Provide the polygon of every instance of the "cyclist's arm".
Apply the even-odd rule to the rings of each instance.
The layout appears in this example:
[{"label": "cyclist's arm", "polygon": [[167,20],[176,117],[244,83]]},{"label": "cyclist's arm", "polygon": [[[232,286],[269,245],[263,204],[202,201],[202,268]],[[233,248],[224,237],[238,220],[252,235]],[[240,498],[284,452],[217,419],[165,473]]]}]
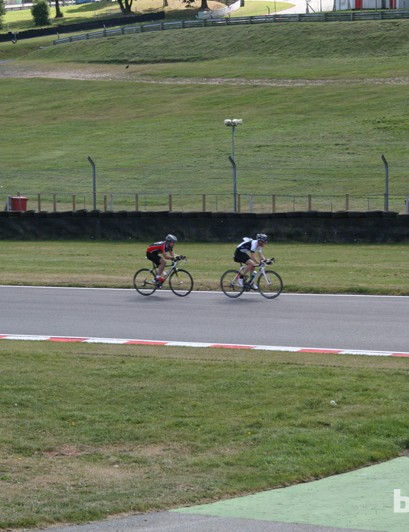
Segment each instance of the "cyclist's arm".
[{"label": "cyclist's arm", "polygon": [[264,257],[262,253],[261,248],[258,244],[257,246],[257,241],[252,241],[252,244],[250,249],[249,250],[249,255],[251,259],[256,265],[260,264],[261,260],[264,260]]},{"label": "cyclist's arm", "polygon": [[267,259],[262,252],[259,252],[260,261],[266,261]]},{"label": "cyclist's arm", "polygon": [[163,254],[163,258],[165,258],[167,260],[171,260],[176,257],[175,253],[172,251],[168,251],[170,252],[164,252]]}]

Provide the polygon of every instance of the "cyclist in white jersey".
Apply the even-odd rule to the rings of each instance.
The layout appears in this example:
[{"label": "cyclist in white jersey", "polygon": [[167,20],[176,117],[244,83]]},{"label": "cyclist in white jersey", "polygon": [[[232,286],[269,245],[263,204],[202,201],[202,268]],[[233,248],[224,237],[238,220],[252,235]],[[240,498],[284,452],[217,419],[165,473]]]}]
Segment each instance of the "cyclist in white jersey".
[{"label": "cyclist in white jersey", "polygon": [[242,285],[245,277],[248,273],[253,274],[256,266],[263,260],[267,260],[263,253],[263,246],[267,243],[268,239],[267,234],[257,234],[255,239],[245,237],[242,243],[237,246],[234,256],[234,261],[240,263],[245,264],[245,268],[240,275],[239,284]]}]

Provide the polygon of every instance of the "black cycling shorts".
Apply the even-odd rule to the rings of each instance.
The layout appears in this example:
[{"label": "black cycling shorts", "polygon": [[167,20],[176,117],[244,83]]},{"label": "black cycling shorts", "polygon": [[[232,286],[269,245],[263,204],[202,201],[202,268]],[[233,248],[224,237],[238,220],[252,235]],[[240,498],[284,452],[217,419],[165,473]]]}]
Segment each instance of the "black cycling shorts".
[{"label": "black cycling shorts", "polygon": [[161,257],[160,256],[158,251],[156,252],[150,253],[149,251],[147,254],[147,259],[151,260],[156,266],[159,266]]},{"label": "black cycling shorts", "polygon": [[245,264],[250,258],[249,255],[241,251],[240,249],[236,249],[234,256],[234,261],[236,262]]}]

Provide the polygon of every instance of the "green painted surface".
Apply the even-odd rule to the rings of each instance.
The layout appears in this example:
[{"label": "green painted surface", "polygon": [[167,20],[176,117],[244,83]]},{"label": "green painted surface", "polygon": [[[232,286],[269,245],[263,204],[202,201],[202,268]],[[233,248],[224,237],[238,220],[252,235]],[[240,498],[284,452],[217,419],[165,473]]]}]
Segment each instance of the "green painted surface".
[{"label": "green painted surface", "polygon": [[[307,483],[214,503],[175,510],[183,513],[242,518],[290,523],[300,523],[321,526],[359,529],[386,532],[409,532],[409,457],[401,457],[391,461],[354,471]],[[402,500],[399,506],[401,512],[394,512],[394,491],[399,489],[401,497],[408,497]]]}]

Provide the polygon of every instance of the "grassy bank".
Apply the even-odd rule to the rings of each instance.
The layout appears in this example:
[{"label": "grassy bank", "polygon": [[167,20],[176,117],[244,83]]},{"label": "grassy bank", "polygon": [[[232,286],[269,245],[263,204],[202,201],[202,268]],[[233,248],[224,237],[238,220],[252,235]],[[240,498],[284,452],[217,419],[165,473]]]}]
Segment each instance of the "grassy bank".
[{"label": "grassy bank", "polygon": [[[409,295],[409,277],[407,267],[407,245],[367,245],[295,244],[269,243],[265,250],[266,255],[276,257],[275,268],[282,276],[286,292],[391,294],[400,295]],[[139,268],[149,266],[145,256],[146,245],[139,242],[17,242],[3,241],[1,245],[2,259],[0,266],[0,284],[103,287],[132,288],[133,273]],[[232,259],[235,244],[204,244],[179,242],[176,251],[187,255],[188,261],[185,265],[193,275],[196,290],[218,290],[220,276],[227,269],[235,266]]]},{"label": "grassy bank", "polygon": [[60,522],[84,522],[123,512],[139,512],[187,505],[318,478],[397,456],[408,448],[409,419],[405,409],[407,360],[399,359],[252,352],[250,360],[247,352],[170,348],[147,348],[131,346],[54,345],[1,341],[0,401],[3,406],[0,416],[0,528],[30,527]]},{"label": "grassy bank", "polygon": [[[52,74],[72,79],[0,79],[3,98],[0,106],[3,128],[0,162],[2,169],[1,192],[11,194],[59,193],[64,194],[90,194],[90,169],[87,157],[91,154],[97,166],[99,203],[102,196],[142,193],[231,193],[231,132],[222,124],[225,117],[241,117],[245,123],[236,131],[235,142],[238,193],[245,194],[311,195],[319,200],[319,210],[342,209],[345,193],[366,197],[351,209],[382,209],[386,174],[380,155],[385,155],[390,165],[389,192],[394,198],[389,208],[403,211],[407,188],[407,143],[408,119],[401,109],[406,97],[409,66],[406,39],[409,21],[388,22],[262,25],[258,26],[176,30],[111,38],[38,49],[15,63],[1,65],[1,70],[24,76]],[[0,54],[14,45],[2,44]]]}]

